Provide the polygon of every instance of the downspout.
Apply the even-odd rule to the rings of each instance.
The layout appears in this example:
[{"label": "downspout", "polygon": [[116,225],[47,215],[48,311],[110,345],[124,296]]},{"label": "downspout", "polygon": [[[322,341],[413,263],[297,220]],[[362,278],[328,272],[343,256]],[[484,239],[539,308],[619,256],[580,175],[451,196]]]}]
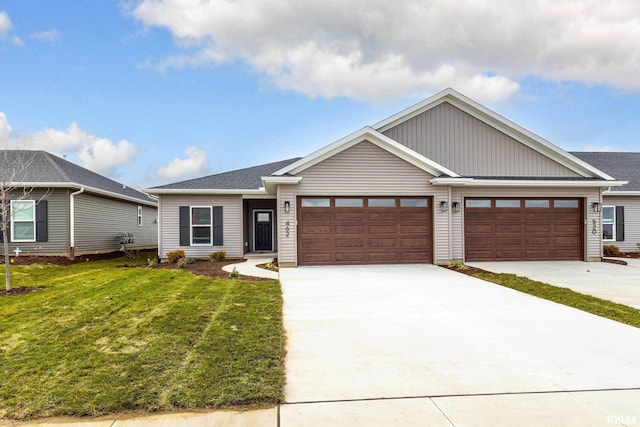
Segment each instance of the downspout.
[{"label": "downspout", "polygon": [[69,214],[70,222],[70,255],[72,259],[74,257],[75,247],[75,196],[80,194],[85,191],[85,187],[81,187],[79,190],[70,194],[70,210]]},{"label": "downspout", "polygon": [[448,214],[448,256],[449,262],[453,262],[452,255],[452,246],[453,240],[452,242],[453,237],[452,228],[452,212],[453,208],[452,197],[452,188],[450,184],[448,187],[448,201],[449,205]]}]

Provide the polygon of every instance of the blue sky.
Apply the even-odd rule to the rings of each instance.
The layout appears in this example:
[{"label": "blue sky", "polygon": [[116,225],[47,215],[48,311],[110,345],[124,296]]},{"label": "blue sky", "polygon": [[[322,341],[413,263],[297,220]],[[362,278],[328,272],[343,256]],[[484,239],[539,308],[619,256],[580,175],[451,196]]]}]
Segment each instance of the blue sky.
[{"label": "blue sky", "polygon": [[402,5],[380,0],[361,1],[223,0],[68,1],[0,0],[0,145],[45,149],[131,186],[141,188],[307,154],[366,125],[370,125],[450,86],[566,150],[640,151],[640,7],[637,2],[532,2],[452,0],[446,4],[427,1]]}]

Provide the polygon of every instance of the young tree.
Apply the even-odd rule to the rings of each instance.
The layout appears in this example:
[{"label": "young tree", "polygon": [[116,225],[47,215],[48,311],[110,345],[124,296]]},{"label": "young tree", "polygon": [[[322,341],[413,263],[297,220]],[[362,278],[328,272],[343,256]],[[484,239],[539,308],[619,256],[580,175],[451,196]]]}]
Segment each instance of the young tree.
[{"label": "young tree", "polygon": [[[26,187],[21,183],[32,181],[28,179],[29,174],[29,169],[33,163],[36,152],[16,150],[9,150],[5,149],[0,151],[0,235],[2,236],[6,290],[11,291],[10,272],[9,238],[11,218],[19,213],[18,211],[11,212],[11,201],[33,200],[32,195],[34,187]],[[50,190],[47,190],[43,195],[39,196],[35,203],[38,203],[50,194]],[[14,203],[15,207],[20,204]]]}]

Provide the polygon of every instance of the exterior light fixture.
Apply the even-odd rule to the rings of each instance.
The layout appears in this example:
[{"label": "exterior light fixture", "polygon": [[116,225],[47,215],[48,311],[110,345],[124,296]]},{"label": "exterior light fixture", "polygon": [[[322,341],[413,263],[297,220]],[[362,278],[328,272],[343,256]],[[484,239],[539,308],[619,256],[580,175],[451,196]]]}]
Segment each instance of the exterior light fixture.
[{"label": "exterior light fixture", "polygon": [[289,213],[290,211],[290,201],[285,201],[284,204],[284,209],[285,213]]},{"label": "exterior light fixture", "polygon": [[448,208],[448,203],[445,201],[440,201],[440,208],[441,212],[447,212]]},{"label": "exterior light fixture", "polygon": [[597,213],[601,212],[601,203],[599,202],[593,202],[592,207],[594,212]]},{"label": "exterior light fixture", "polygon": [[458,202],[453,202],[452,205],[452,211],[455,213],[460,212],[460,203]]}]

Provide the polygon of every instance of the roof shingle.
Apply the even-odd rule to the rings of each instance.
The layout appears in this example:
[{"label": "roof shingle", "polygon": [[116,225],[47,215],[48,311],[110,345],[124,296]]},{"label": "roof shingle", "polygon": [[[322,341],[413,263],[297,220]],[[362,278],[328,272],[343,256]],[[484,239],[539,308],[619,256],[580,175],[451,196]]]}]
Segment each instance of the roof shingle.
[{"label": "roof shingle", "polygon": [[640,191],[640,152],[570,152],[575,156],[612,176],[617,180],[628,181],[628,184],[619,187],[611,188],[615,191]]}]

